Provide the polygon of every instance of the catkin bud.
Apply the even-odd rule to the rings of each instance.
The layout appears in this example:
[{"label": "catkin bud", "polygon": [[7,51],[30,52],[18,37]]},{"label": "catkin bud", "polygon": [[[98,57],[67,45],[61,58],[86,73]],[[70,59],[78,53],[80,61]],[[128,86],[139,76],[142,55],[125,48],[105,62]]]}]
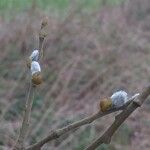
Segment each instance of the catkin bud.
[{"label": "catkin bud", "polygon": [[34,85],[38,85],[41,84],[43,80],[42,81],[41,70],[39,63],[35,61],[32,61],[31,66],[32,82]]},{"label": "catkin bud", "polygon": [[112,107],[112,102],[111,98],[105,98],[101,100],[100,101],[100,109],[103,113],[104,112],[108,110]]},{"label": "catkin bud", "polygon": [[118,108],[122,106],[127,102],[128,98],[128,94],[124,91],[121,90],[121,91],[116,92],[111,96],[112,102],[114,108]]},{"label": "catkin bud", "polygon": [[48,17],[46,17],[42,20],[41,27],[42,28],[48,25]]},{"label": "catkin bud", "polygon": [[32,61],[31,66],[31,73],[32,75],[38,72],[41,72],[41,68],[39,63],[36,61]]},{"label": "catkin bud", "polygon": [[41,72],[38,72],[32,75],[32,81],[33,85],[38,85],[42,83],[43,81],[41,74]]},{"label": "catkin bud", "polygon": [[39,50],[33,50],[33,51],[30,56],[29,58],[28,58],[26,63],[28,68],[32,67],[31,66],[32,61],[38,61],[39,57]]},{"label": "catkin bud", "polygon": [[39,57],[39,50],[33,50],[33,51],[29,58],[33,61],[38,61]]},{"label": "catkin bud", "polygon": [[115,92],[112,96],[101,100],[100,103],[100,109],[103,113],[104,112],[111,109],[112,108],[118,108],[122,106],[128,101],[128,97],[126,92],[124,91],[117,91],[119,92]]}]

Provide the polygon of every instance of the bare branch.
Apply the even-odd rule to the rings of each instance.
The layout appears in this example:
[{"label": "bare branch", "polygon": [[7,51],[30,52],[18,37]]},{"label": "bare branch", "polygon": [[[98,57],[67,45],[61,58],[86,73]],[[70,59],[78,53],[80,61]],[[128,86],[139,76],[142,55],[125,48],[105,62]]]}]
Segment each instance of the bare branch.
[{"label": "bare branch", "polygon": [[96,120],[97,119],[109,114],[117,111],[122,110],[128,106],[138,95],[139,94],[135,94],[132,98],[130,98],[127,104],[119,108],[112,109],[106,112],[102,112],[100,111],[96,113],[91,116],[80,120],[60,129],[54,130],[56,131],[51,131],[49,135],[48,136],[44,138],[40,141],[32,145],[28,148],[25,150],[37,150],[41,148],[42,146],[50,141],[54,140],[60,137],[61,135],[66,134],[66,133],[78,128],[84,125],[89,124]]},{"label": "bare branch", "polygon": [[[27,135],[28,130],[29,126],[30,116],[33,102],[34,98],[33,99],[35,91],[36,87],[37,86],[33,85],[32,81],[30,81],[30,85],[28,94],[26,102],[25,110],[23,118],[22,124],[18,138],[14,147],[13,150],[23,150],[25,149],[24,142]],[[39,61],[42,58],[43,54],[43,44],[44,40],[47,35],[46,26],[47,28],[47,17],[46,19],[42,21],[41,26],[40,32],[39,35],[39,48],[40,54]]]},{"label": "bare branch", "polygon": [[150,86],[148,86],[148,87],[144,89],[142,93],[129,104],[120,114],[115,117],[115,120],[111,126],[98,138],[90,145],[84,150],[93,150],[97,148],[99,146],[104,143],[107,144],[109,144],[111,142],[111,138],[116,131],[127,118],[131,115],[134,110],[142,105],[145,100],[150,94]]},{"label": "bare branch", "polygon": [[34,93],[35,87],[32,86],[32,83],[30,83],[29,91],[28,93],[27,100],[25,108],[25,112],[24,113],[22,125],[20,131],[18,138],[18,139],[14,148],[14,150],[20,150],[24,149],[24,140],[27,134],[26,132],[27,132],[29,126],[29,122],[30,114],[34,97]]}]

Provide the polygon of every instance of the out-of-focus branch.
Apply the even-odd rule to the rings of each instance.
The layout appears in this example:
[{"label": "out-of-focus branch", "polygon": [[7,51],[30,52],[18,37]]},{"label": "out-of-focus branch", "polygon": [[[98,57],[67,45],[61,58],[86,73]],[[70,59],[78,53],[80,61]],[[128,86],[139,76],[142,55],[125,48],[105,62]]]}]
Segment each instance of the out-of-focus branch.
[{"label": "out-of-focus branch", "polygon": [[122,110],[128,106],[138,95],[139,94],[135,94],[132,98],[130,98],[127,104],[119,108],[112,109],[106,112],[102,112],[100,111],[96,113],[91,116],[80,120],[64,127],[60,129],[54,130],[56,131],[51,131],[51,132],[48,136],[44,138],[40,141],[32,145],[28,148],[25,150],[38,150],[38,149],[40,150],[43,145],[50,141],[54,140],[58,138],[62,135],[67,133],[68,132],[78,128],[84,125],[92,123],[94,121],[99,118],[109,114],[117,111]]},{"label": "out-of-focus branch", "polygon": [[148,87],[144,89],[142,93],[129,104],[120,114],[115,117],[115,120],[111,126],[105,131],[103,135],[102,135],[98,138],[90,145],[84,150],[93,150],[97,148],[99,146],[104,143],[107,144],[109,144],[111,142],[111,138],[115,132],[127,118],[131,115],[134,110],[142,105],[145,100],[150,94],[150,86],[148,86]]}]

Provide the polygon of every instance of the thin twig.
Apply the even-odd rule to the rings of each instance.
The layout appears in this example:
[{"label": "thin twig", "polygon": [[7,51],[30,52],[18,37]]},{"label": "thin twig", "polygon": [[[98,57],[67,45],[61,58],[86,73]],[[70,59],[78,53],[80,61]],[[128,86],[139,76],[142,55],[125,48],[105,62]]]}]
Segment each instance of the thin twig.
[{"label": "thin twig", "polygon": [[41,60],[44,54],[43,53],[43,46],[44,40],[48,33],[48,28],[47,30],[48,26],[48,18],[45,17],[42,22],[41,24],[41,28],[39,34],[39,47],[40,55],[39,60]]},{"label": "thin twig", "polygon": [[34,97],[34,93],[35,87],[34,88],[31,82],[30,83],[29,91],[28,93],[27,100],[24,113],[22,125],[20,131],[17,142],[14,148],[14,150],[20,150],[25,149],[24,146],[24,140],[27,134],[26,132],[27,132],[29,126],[29,122],[30,114],[31,110]]},{"label": "thin twig", "polygon": [[[30,80],[30,85],[28,94],[26,102],[25,110],[23,118],[22,124],[18,138],[14,147],[13,150],[23,150],[25,149],[24,142],[27,135],[28,130],[29,128],[29,124],[31,112],[33,102],[34,98],[33,99],[36,87],[35,84],[34,86]],[[41,26],[40,32],[39,35],[39,53],[40,51],[39,61],[40,61],[43,55],[43,44],[44,40],[47,35],[47,29],[46,31],[47,23],[47,17],[46,19],[42,21]]]},{"label": "thin twig", "polygon": [[40,149],[43,145],[50,141],[54,140],[58,138],[62,135],[67,133],[68,132],[78,128],[84,125],[92,123],[94,121],[99,118],[109,114],[117,111],[122,110],[128,106],[138,95],[139,94],[135,94],[132,98],[130,98],[128,103],[125,105],[119,108],[112,109],[106,112],[102,112],[100,111],[96,113],[91,116],[80,120],[60,129],[54,130],[56,131],[51,131],[51,132],[48,136],[44,138],[40,141],[32,145],[28,148],[25,150],[36,150]]},{"label": "thin twig", "polygon": [[115,117],[115,120],[111,126],[98,138],[85,149],[86,150],[94,150],[99,146],[104,143],[107,144],[109,144],[111,142],[111,138],[116,131],[121,125],[132,113],[132,112],[142,105],[145,100],[150,94],[150,86],[148,86],[148,87],[144,89],[142,93],[129,104],[120,114]]}]

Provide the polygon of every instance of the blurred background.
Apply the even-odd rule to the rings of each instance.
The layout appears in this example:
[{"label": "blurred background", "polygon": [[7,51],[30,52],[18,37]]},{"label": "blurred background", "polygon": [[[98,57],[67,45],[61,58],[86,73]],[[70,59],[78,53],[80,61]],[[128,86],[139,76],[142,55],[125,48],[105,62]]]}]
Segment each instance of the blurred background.
[{"label": "blurred background", "polygon": [[[149,83],[150,79],[150,0],[0,0],[0,150],[10,150],[14,144],[19,132],[29,84],[30,75],[26,67],[25,60],[31,54],[32,50],[38,48],[38,37],[41,21],[45,16],[48,17],[48,35],[44,43],[44,58],[42,64],[42,72],[44,79],[44,83],[37,88],[35,96],[32,110],[30,131],[26,143],[28,145],[36,142],[46,135],[53,129],[59,128],[92,114],[98,111],[99,99],[109,96],[114,92],[120,89],[126,90],[131,95],[138,92]],[[97,150],[150,150],[150,100],[147,100],[143,106],[132,114],[119,129],[114,136],[110,145],[103,145]],[[88,145],[110,125],[114,119],[116,113],[97,120],[90,125],[83,126],[80,129],[65,135],[58,139],[44,146],[42,150],[82,150]]]}]

